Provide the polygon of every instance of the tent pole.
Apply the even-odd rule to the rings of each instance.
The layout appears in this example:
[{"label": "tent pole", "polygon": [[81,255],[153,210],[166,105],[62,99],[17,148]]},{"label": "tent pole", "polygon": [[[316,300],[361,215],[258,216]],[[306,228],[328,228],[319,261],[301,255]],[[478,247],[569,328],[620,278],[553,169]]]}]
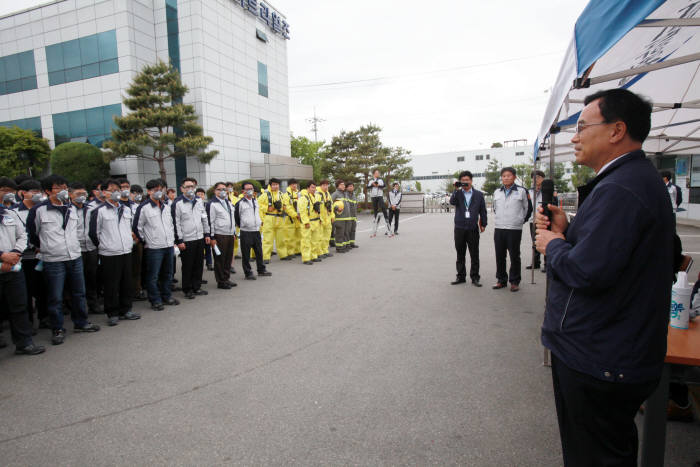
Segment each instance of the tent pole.
[{"label": "tent pole", "polygon": [[[556,151],[555,146],[555,134],[552,133],[550,136],[550,158],[549,162],[550,170],[550,176],[553,181],[554,175],[555,155]],[[551,354],[549,350],[544,346],[544,356],[543,365],[551,368]],[[548,296],[549,286],[549,273],[547,273],[546,284],[546,297]],[[546,256],[543,255],[542,261],[543,261],[546,268]],[[546,312],[546,299],[545,301],[545,314]],[[557,120],[559,119],[559,115],[557,115]]]},{"label": "tent pole", "polygon": [[[534,222],[534,217],[536,213],[537,207],[536,201],[537,199],[536,176],[537,164],[538,161],[533,161],[532,181],[533,195],[533,212],[532,214]],[[531,272],[531,284],[535,285],[535,269],[534,267],[535,263],[536,249],[534,240],[533,239],[532,248],[532,256],[531,263],[532,267]]]}]

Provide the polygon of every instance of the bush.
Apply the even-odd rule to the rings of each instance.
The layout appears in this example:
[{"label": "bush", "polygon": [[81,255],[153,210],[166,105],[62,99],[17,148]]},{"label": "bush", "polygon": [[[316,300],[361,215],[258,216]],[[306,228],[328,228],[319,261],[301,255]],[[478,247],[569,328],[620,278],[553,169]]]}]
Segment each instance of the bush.
[{"label": "bush", "polygon": [[243,183],[252,183],[254,187],[254,189],[257,193],[261,193],[263,188],[262,187],[261,183],[256,180],[250,179],[246,179],[240,181],[235,184],[234,185],[234,191],[239,192],[243,191],[242,190]]},{"label": "bush", "polygon": [[71,182],[82,182],[88,187],[92,181],[102,179],[108,178],[110,166],[104,159],[102,151],[96,147],[88,143],[76,142],[69,142],[58,145],[51,153],[51,173],[63,176]]}]

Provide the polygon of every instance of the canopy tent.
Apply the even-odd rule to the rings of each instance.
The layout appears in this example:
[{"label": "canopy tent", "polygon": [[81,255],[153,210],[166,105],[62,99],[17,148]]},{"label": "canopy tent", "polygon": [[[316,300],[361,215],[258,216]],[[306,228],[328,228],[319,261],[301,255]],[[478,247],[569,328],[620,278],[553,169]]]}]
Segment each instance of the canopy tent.
[{"label": "canopy tent", "polygon": [[591,0],[576,22],[573,39],[570,43],[553,89],[535,145],[535,160],[548,158],[550,163],[574,160],[573,146],[570,142],[586,96],[602,89],[625,88],[643,96],[653,103],[652,128],[643,148],[649,154],[700,154],[700,88],[696,80],[700,66],[700,2],[685,0]]}]

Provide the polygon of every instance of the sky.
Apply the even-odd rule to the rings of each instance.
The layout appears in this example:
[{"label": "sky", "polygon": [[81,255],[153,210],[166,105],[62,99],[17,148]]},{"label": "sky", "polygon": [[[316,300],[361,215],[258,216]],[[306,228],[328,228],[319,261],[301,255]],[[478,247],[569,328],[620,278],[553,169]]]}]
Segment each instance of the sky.
[{"label": "sky", "polygon": [[[404,147],[415,155],[489,147],[494,142],[522,139],[533,145],[549,95],[548,91],[554,82],[566,48],[572,37],[575,22],[588,0],[499,0],[445,0],[440,2],[423,0],[329,0],[321,1],[273,0],[272,5],[287,16],[291,32],[288,48],[290,107],[290,127],[293,135],[314,138],[309,120],[315,115],[324,120],[318,124],[318,139],[328,141],[342,130],[350,131],[370,123],[381,126],[384,145]],[[46,2],[42,0],[0,1],[0,15]]]}]

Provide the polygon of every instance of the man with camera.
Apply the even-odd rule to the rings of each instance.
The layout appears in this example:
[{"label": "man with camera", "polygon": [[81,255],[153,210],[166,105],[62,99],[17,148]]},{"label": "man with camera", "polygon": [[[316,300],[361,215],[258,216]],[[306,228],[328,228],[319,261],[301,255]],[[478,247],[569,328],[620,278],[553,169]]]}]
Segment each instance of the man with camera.
[{"label": "man with camera", "polygon": [[456,280],[450,283],[454,285],[466,283],[466,267],[465,262],[467,247],[469,251],[471,264],[470,271],[470,276],[473,286],[481,287],[479,271],[479,243],[480,233],[483,233],[487,225],[487,216],[486,205],[483,193],[472,187],[472,172],[464,171],[459,174],[459,181],[455,183],[455,189],[450,198],[449,204],[455,206],[455,218],[454,239],[457,256],[456,266],[457,272]]},{"label": "man with camera", "polygon": [[373,172],[373,179],[368,183],[369,193],[372,204],[374,224],[373,232],[370,237],[375,237],[380,219],[379,218],[379,212],[383,215],[386,227],[385,235],[393,236],[389,224],[386,207],[384,203],[383,192],[385,185],[384,181],[380,177],[380,172],[376,168]]}]

